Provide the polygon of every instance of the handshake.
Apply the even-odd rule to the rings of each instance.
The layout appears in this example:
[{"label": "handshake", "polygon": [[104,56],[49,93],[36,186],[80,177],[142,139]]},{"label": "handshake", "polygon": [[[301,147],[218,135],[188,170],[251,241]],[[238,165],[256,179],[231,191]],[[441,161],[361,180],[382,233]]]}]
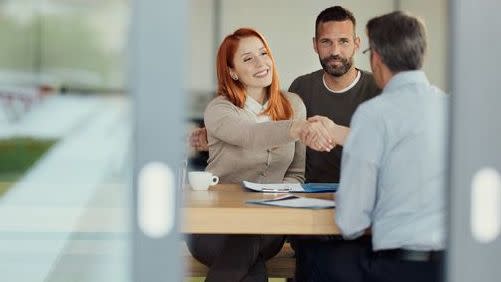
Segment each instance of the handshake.
[{"label": "handshake", "polygon": [[[299,121],[297,120],[293,122],[289,132],[290,137],[294,139],[298,139],[307,146],[317,151],[330,151],[337,145],[344,145],[345,140],[349,132],[349,128],[335,124],[333,121],[326,117],[322,116],[314,116],[304,120]],[[189,145],[197,151],[208,151],[207,136],[206,128],[198,128],[193,131],[189,137]]]},{"label": "handshake", "polygon": [[319,151],[324,151],[328,152],[333,149],[337,145],[344,145],[347,136],[350,128],[338,125],[328,118],[323,116],[313,116],[304,121],[294,121],[290,130],[290,136],[295,139],[299,139],[304,144],[314,150]]}]

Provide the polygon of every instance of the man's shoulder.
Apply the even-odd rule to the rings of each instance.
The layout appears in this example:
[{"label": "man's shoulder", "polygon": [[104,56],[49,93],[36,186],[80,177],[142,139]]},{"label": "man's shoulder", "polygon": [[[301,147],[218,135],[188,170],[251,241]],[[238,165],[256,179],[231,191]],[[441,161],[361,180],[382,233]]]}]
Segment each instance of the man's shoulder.
[{"label": "man's shoulder", "polygon": [[323,73],[323,69],[321,69],[316,71],[302,75],[298,76],[293,82],[291,85],[291,87],[295,85],[298,86],[308,85],[310,84],[321,80]]},{"label": "man's shoulder", "polygon": [[374,77],[372,73],[364,70],[359,70],[361,73],[361,77],[358,83],[359,83],[362,88],[363,86],[363,90],[366,96],[369,98],[375,97],[381,93],[381,90],[377,85],[375,81]]},{"label": "man's shoulder", "polygon": [[369,85],[372,87],[377,89],[378,88],[373,75],[372,73],[365,70],[360,70],[359,68],[359,70],[361,74],[360,83],[364,83]]},{"label": "man's shoulder", "polygon": [[380,118],[385,115],[388,111],[388,110],[392,110],[387,101],[385,101],[385,97],[381,95],[376,95],[376,96],[361,103],[357,108],[356,112],[367,117],[373,118],[380,117]]}]

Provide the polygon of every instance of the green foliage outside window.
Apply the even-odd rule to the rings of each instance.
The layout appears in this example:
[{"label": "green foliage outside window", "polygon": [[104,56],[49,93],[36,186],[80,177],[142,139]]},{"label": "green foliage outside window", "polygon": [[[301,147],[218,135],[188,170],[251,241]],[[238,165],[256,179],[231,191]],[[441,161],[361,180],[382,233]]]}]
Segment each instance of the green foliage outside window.
[{"label": "green foliage outside window", "polygon": [[8,139],[0,139],[0,196],[8,189],[8,187],[20,177],[42,157],[57,140],[51,139],[16,138],[10,138]]}]

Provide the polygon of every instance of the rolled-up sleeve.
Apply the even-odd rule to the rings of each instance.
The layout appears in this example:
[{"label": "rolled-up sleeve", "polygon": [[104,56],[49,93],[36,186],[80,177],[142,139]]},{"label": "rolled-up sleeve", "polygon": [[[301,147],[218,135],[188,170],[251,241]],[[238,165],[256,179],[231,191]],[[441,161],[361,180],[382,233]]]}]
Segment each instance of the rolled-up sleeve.
[{"label": "rolled-up sleeve", "polygon": [[362,235],[367,228],[371,226],[371,219],[376,200],[378,176],[378,171],[384,148],[385,128],[383,120],[379,118],[377,114],[371,114],[361,105],[354,115],[351,126],[351,130],[343,150],[340,183],[339,189],[336,195],[336,223],[340,229],[343,236],[347,239],[353,239]]}]

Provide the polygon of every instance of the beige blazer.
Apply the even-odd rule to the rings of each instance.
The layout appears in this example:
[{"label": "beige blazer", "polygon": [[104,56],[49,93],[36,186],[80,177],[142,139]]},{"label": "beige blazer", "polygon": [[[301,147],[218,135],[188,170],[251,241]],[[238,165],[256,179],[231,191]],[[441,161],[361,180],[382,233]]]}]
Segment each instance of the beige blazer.
[{"label": "beige blazer", "polygon": [[[305,158],[305,146],[298,141],[290,138],[289,131],[293,120],[274,121],[257,123],[254,116],[249,112],[234,105],[223,96],[218,96],[211,101],[205,111],[204,120],[208,135],[209,155],[207,170],[220,177],[220,183],[239,183],[244,180],[262,183],[304,182]],[[292,93],[284,93],[286,97],[291,103],[294,112],[293,119],[303,121],[306,117],[306,109],[300,97]]]}]

